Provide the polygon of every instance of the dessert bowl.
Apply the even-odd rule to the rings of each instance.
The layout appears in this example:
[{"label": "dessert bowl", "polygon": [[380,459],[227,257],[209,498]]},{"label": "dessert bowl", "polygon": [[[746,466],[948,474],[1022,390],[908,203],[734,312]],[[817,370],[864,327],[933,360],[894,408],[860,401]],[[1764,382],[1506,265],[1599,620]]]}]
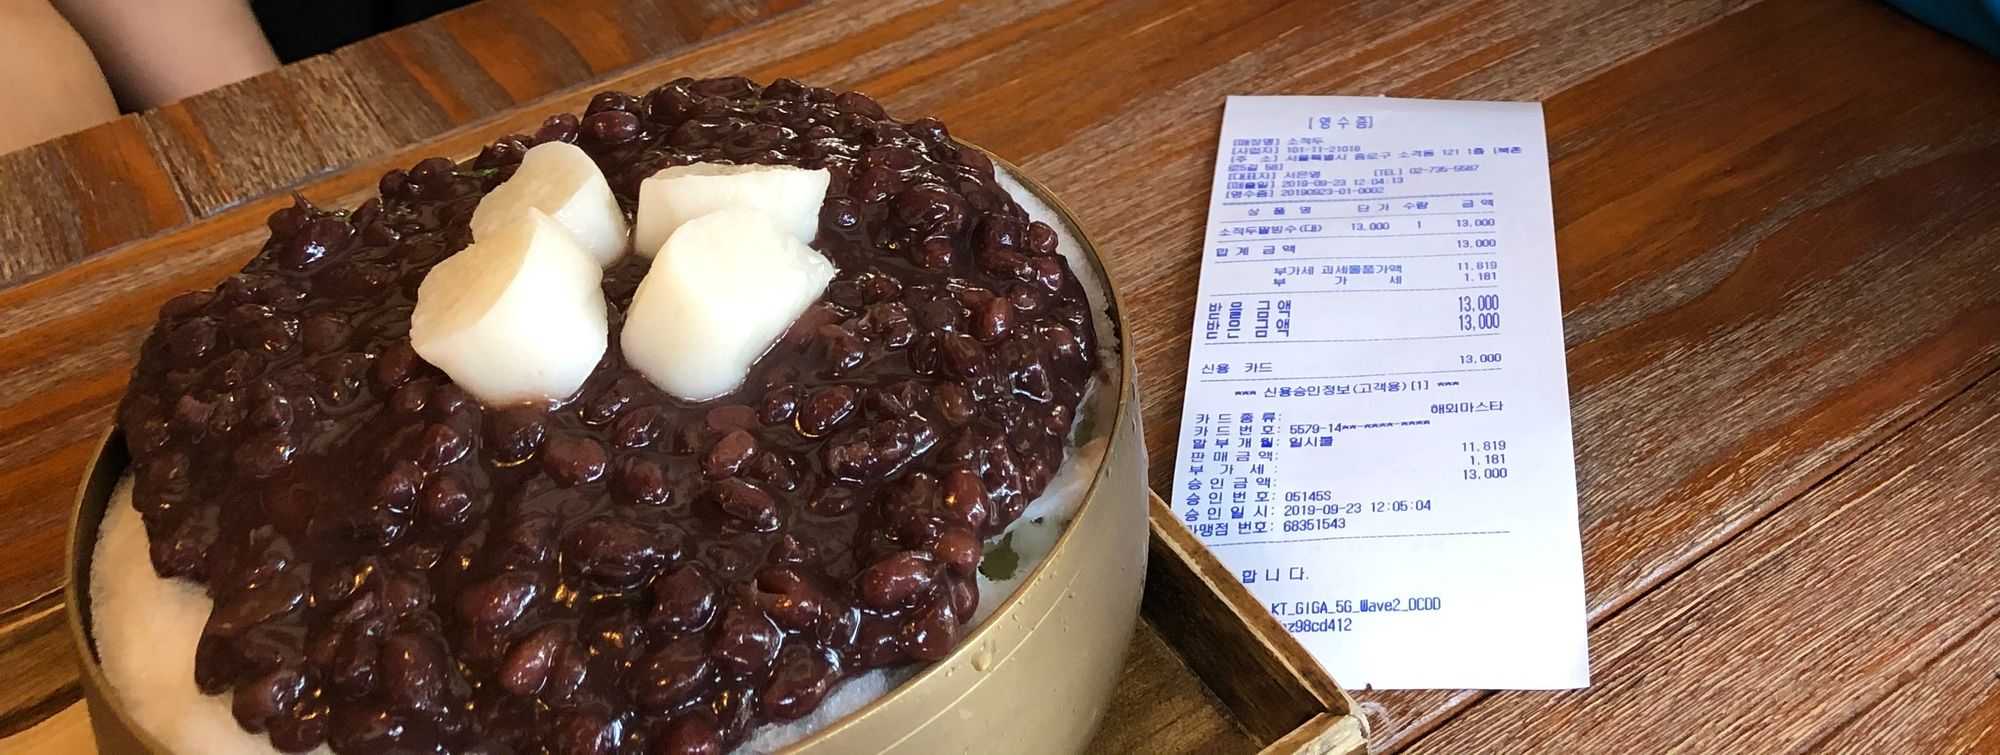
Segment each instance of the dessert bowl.
[{"label": "dessert bowl", "polygon": [[[1078,464],[1082,499],[1067,526],[994,611],[961,639],[955,649],[869,702],[821,726],[788,747],[799,752],[1058,752],[1078,750],[1087,742],[1115,682],[1137,611],[1145,556],[1145,466],[1130,342],[1118,317],[1117,294],[1087,238],[1055,198],[1010,165],[997,166],[1024,204],[1032,196],[1049,223],[1063,233],[1065,257],[1087,285],[1104,355],[1095,388],[1079,407],[1069,464]],[[80,492],[67,561],[69,615],[83,666],[82,683],[102,751],[108,752],[169,752],[131,717],[101,667],[89,598],[98,528],[129,465],[124,443],[114,432],[88,472]]]}]

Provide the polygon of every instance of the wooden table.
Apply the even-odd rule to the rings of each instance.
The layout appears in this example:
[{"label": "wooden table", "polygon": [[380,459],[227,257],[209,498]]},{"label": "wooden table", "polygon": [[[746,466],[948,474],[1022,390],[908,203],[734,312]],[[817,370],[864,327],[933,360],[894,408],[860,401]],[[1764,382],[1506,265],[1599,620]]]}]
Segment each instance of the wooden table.
[{"label": "wooden table", "polygon": [[210,285],[253,250],[212,245],[242,228],[230,206],[277,207],[271,192],[330,171],[324,191],[360,192],[385,168],[424,156],[398,147],[441,135],[523,129],[540,112],[579,105],[594,77],[633,89],[685,74],[783,75],[876,93],[895,113],[939,115],[961,136],[1017,160],[1075,206],[1132,303],[1151,452],[1164,461],[1175,441],[1200,240],[1224,94],[1330,93],[1544,101],[1548,118],[1587,576],[1594,687],[1578,692],[1360,691],[1380,751],[1460,752],[1861,750],[1903,752],[2000,752],[2000,233],[2000,64],[1868,0],[1383,0],[1192,0],[1170,3],[1129,0],[825,0],[792,10],[787,3],[593,0],[559,13],[560,2],[495,0],[235,87],[0,159],[0,554],[0,665],[0,733],[16,731],[76,699],[56,598],[62,528],[73,485],[122,388],[132,349],[158,303],[177,290]]}]

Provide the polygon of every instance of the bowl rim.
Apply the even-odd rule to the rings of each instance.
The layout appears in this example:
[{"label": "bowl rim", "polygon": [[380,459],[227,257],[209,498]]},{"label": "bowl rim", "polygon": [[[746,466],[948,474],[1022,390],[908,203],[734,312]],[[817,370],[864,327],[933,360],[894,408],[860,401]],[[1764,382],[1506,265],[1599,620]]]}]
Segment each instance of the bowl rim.
[{"label": "bowl rim", "polygon": [[[105,674],[95,646],[88,606],[92,595],[87,581],[100,527],[118,483],[131,463],[115,420],[103,434],[78,486],[69,514],[65,550],[63,595],[69,634],[84,681],[86,703],[100,697],[102,703],[91,708],[93,738],[103,730],[95,718],[107,708],[121,730],[151,753],[171,754],[171,750],[131,718]],[[1106,317],[1117,346],[1115,385],[1099,386],[1114,389],[1108,414],[1111,426],[1103,433],[1107,455],[1118,446],[1131,412],[1136,411],[1136,364],[1124,313],[1124,299],[1099,250],[1073,210],[1052,191],[1014,163],[975,143],[955,138],[958,144],[978,150],[1046,205],[1071,232],[1080,247],[1081,258],[1104,285],[1104,308],[1092,307],[1094,316]],[[1019,602],[1030,586],[1043,580],[1051,563],[1072,547],[1074,528],[1067,525],[1046,554],[981,624],[962,638],[946,658],[928,665],[875,699],[780,750],[789,754],[828,740],[844,727],[893,703],[905,689],[938,674],[958,656],[974,647],[1000,623],[996,619]],[[1110,466],[1098,460],[1071,521],[1081,518],[1094,501]],[[85,512],[95,514],[86,531]]]}]

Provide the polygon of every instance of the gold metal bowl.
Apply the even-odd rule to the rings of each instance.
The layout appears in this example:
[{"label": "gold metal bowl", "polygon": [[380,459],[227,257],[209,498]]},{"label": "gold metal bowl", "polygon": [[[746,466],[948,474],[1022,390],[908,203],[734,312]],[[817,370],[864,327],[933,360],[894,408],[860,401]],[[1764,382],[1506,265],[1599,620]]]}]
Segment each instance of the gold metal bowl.
[{"label": "gold metal bowl", "polygon": [[[1013,165],[995,157],[995,163],[1052,209],[1082,249],[1086,272],[1103,282],[1109,310],[1096,315],[1107,320],[1119,349],[1079,415],[1079,449],[1101,444],[1104,451],[1075,516],[1044,559],[955,651],[875,701],[797,743],[786,752],[811,754],[1000,752],[1057,753],[1081,751],[1097,727],[1119,674],[1138,613],[1147,555],[1146,464],[1131,340],[1119,313],[1124,306],[1095,249],[1066,206]],[[129,460],[122,438],[113,430],[83,479],[70,528],[65,572],[68,620],[81,667],[81,684],[100,752],[109,754],[138,753],[166,755],[167,749],[132,721],[108,684],[97,658],[90,623],[90,570],[98,526]]]}]

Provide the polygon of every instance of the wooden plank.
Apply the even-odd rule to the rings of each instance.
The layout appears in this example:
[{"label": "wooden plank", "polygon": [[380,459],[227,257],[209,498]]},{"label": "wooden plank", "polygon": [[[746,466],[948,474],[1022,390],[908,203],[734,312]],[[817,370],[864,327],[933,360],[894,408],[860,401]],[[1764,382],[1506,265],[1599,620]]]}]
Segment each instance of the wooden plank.
[{"label": "wooden plank", "polygon": [[450,35],[471,58],[515,103],[530,101],[588,79],[592,71],[566,38],[521,2],[480,2],[440,16],[431,25]]},{"label": "wooden plank", "polygon": [[[81,691],[75,679],[76,660],[65,618],[63,603],[59,594],[37,601],[26,609],[12,612],[0,621],[0,660],[4,660],[9,680],[0,686],[0,738],[5,738],[30,728],[36,723],[69,707],[80,699]],[[0,745],[0,751],[9,750],[8,746]]]},{"label": "wooden plank", "polygon": [[1353,716],[1336,716],[1329,713],[1317,716],[1304,726],[1273,742],[1260,751],[1260,755],[1365,755],[1369,753],[1364,719]]},{"label": "wooden plank", "polygon": [[9,201],[0,204],[0,285],[43,274],[115,245],[185,223],[191,214],[137,117],[127,116],[65,137],[0,156],[0,186],[6,189]]},{"label": "wooden plank", "polygon": [[396,144],[408,144],[481,119],[665,53],[804,5],[805,0],[486,0],[418,24],[398,29],[336,51],[333,56],[365,96],[361,104]]},{"label": "wooden plank", "polygon": [[0,157],[0,182],[15,200],[0,207],[0,286],[40,275],[104,249],[145,237],[404,144],[413,142],[683,46],[800,6],[804,0],[490,0],[139,116],[131,116]]},{"label": "wooden plank", "polygon": [[1846,753],[1916,752],[1965,754],[2000,752],[2000,619],[1990,619],[1985,626],[1868,709],[1856,714],[1847,725],[1813,748],[1817,752]]},{"label": "wooden plank", "polygon": [[[1572,751],[1589,748],[1629,752],[1751,752],[1792,751],[1825,741],[1858,714],[1891,700],[1901,682],[1930,666],[1932,660],[2000,617],[2000,487],[2000,374],[1995,374],[1684,573],[1606,621],[1593,638],[1593,688],[1586,692],[1496,695],[1416,743],[1413,752]],[[1903,741],[1885,751],[1938,752]],[[1990,687],[1995,667],[1982,668]]]},{"label": "wooden plank", "polygon": [[1189,753],[1246,754],[1260,751],[1259,740],[1244,731],[1221,701],[1217,700],[1166,639],[1162,637],[1151,621],[1143,620],[1136,627],[1119,684],[1115,688],[1106,717],[1086,751],[1098,753],[1173,752]]},{"label": "wooden plank", "polygon": [[331,56],[319,56],[149,112],[141,117],[196,215],[204,216],[394,147],[362,104],[364,98]]},{"label": "wooden plank", "polygon": [[1280,741],[1323,713],[1350,714],[1350,701],[1296,640],[1289,636],[1264,606],[1255,600],[1192,536],[1156,496],[1147,506],[1152,535],[1142,609],[1174,646],[1182,648],[1185,659],[1237,716],[1248,733],[1265,742]]},{"label": "wooden plank", "polygon": [[77,703],[19,733],[0,739],[0,749],[11,755],[92,755],[98,751],[92,739],[89,717],[84,705]]}]

